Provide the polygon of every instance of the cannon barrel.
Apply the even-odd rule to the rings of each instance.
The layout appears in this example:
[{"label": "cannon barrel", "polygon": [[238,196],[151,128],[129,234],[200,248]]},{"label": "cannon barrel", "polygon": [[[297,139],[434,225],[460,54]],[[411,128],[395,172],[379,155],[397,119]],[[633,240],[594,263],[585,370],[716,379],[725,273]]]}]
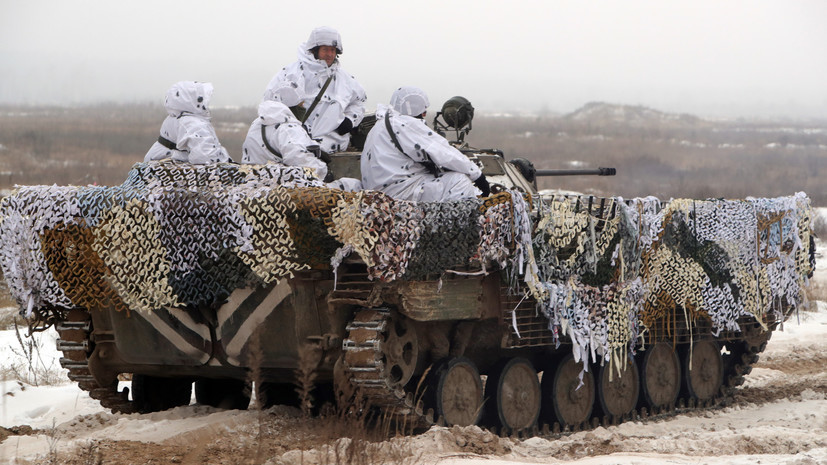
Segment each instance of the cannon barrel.
[{"label": "cannon barrel", "polygon": [[583,175],[610,176],[616,175],[616,168],[600,167],[595,169],[540,169],[536,170],[536,176],[560,176]]}]

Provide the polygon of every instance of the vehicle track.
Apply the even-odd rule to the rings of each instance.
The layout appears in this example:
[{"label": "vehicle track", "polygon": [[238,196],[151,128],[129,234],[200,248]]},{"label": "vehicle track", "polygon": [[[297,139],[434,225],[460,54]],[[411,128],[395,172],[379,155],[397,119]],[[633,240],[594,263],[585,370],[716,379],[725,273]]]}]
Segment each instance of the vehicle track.
[{"label": "vehicle track", "polygon": [[[404,389],[396,383],[385,361],[389,355],[384,350],[387,331],[390,325],[391,311],[385,307],[359,310],[347,327],[347,337],[343,343],[346,376],[350,383],[357,388],[369,405],[380,408],[383,414],[416,430],[423,430],[435,424],[445,424],[441,418],[435,418],[433,410],[426,408],[419,392]],[[682,393],[673,406],[652,410],[646,407],[639,407],[623,417],[593,415],[589,420],[571,428],[562,426],[558,423],[540,423],[529,431],[516,432],[518,436],[552,436],[616,425],[628,421],[659,420],[699,410],[726,406],[733,403],[754,402],[753,396],[759,397],[761,401],[770,401],[789,395],[789,388],[777,394],[758,392],[753,388],[746,388],[744,393],[736,395],[736,388],[744,383],[744,376],[750,372],[766,346],[765,342],[756,344],[742,343],[741,355],[734,354],[736,362],[725,364],[724,384],[714,398],[702,402]],[[90,371],[87,359],[94,349],[94,343],[91,339],[92,327],[91,318],[87,311],[76,309],[67,313],[66,319],[55,326],[59,334],[57,345],[63,356],[60,360],[61,366],[69,370],[69,378],[103,406],[115,413],[133,413],[138,411],[134,402],[128,399],[129,388],[119,391],[117,381],[108,386],[100,386]],[[798,392],[809,387],[802,384]],[[421,386],[416,381],[408,385]],[[487,427],[496,433],[496,428]]]},{"label": "vehicle track", "polygon": [[[403,389],[393,381],[393,377],[385,363],[388,354],[383,351],[384,333],[389,329],[391,313],[387,308],[360,310],[348,326],[348,335],[344,342],[346,372],[352,385],[359,388],[370,404],[378,407],[419,428],[426,428],[434,424],[443,424],[442,419],[434,417],[434,411],[425,407],[417,392]],[[630,413],[619,418],[612,416],[593,416],[586,422],[571,428],[564,428],[558,423],[541,423],[530,431],[517,432],[519,436],[555,435],[615,425],[628,421],[642,421],[667,418],[697,410],[721,407],[731,404],[737,387],[744,383],[744,375],[748,374],[759,358],[758,354],[766,348],[766,340],[751,344],[745,341],[738,341],[742,347],[734,356],[734,362],[725,363],[724,383],[715,398],[700,402],[690,396],[682,394],[672,407],[662,408],[653,411],[646,407],[638,407]]]},{"label": "vehicle track", "polygon": [[114,382],[108,386],[100,386],[89,369],[88,357],[94,349],[94,343],[91,339],[92,327],[91,315],[87,311],[80,309],[74,309],[67,312],[66,319],[57,323],[56,328],[59,336],[57,340],[57,347],[63,354],[59,361],[62,367],[69,370],[68,378],[77,383],[80,389],[89,392],[90,397],[99,401],[102,406],[109,409],[114,413],[132,413],[137,411],[135,404],[128,399],[129,390],[118,391],[118,381]]}]

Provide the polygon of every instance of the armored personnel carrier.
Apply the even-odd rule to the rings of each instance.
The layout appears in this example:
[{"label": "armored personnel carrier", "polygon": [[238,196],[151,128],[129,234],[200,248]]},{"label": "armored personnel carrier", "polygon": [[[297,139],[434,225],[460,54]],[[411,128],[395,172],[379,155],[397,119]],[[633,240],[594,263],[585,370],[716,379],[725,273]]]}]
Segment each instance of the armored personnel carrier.
[{"label": "armored personnel carrier", "polygon": [[[264,405],[300,402],[294,388],[298,369],[313,372],[316,401],[330,400],[345,408],[357,399],[387,415],[418,424],[483,425],[511,433],[530,432],[541,425],[573,429],[720,402],[744,380],[775,329],[802,304],[814,265],[809,199],[802,193],[773,199],[707,200],[541,195],[536,191],[536,175],[610,173],[610,169],[569,173],[537,171],[526,160],[507,160],[501,151],[470,148],[463,140],[471,125],[470,102],[455,97],[436,115],[435,130],[456,132],[456,145],[481,166],[493,187],[491,197],[440,203],[400,202],[374,191],[347,192],[329,188],[303,168],[272,165],[190,165],[165,162],[137,163],[121,186],[22,186],[0,203],[0,267],[32,330],[57,329],[67,376],[113,412],[154,411],[190,403],[193,386],[198,403],[227,408],[247,408],[252,383]],[[358,179],[359,152],[333,155],[332,172]],[[119,378],[131,375],[131,389],[119,387]]]}]

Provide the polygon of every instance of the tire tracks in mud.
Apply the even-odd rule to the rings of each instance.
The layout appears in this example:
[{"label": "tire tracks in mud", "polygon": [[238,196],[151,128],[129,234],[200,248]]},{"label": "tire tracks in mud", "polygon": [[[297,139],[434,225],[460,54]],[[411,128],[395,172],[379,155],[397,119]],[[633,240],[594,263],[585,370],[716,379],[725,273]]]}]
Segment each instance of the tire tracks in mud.
[{"label": "tire tracks in mud", "polygon": [[[301,418],[293,411],[278,409],[259,412],[257,421],[234,426],[229,434],[217,435],[207,430],[194,432],[184,441],[171,440],[158,443],[111,439],[95,440],[94,449],[108,463],[134,463],[134,458],[171,463],[236,463],[240,457],[273,457],[277,463],[311,462],[310,457],[324,455],[341,436],[320,418]],[[513,438],[503,438],[477,427],[437,429],[404,440],[402,447],[414,450],[455,449],[458,454],[495,457],[514,456],[554,457],[558,459],[571,459],[623,452],[653,454],[661,448],[656,437],[630,435],[628,431],[609,426],[581,432],[544,435],[524,443]],[[773,348],[774,350],[762,353],[753,373],[746,376],[747,383],[734,389],[726,405],[667,415],[636,419],[635,423],[643,425],[695,417],[726,415],[730,407],[740,410],[786,400],[827,399],[827,352],[820,344]],[[703,444],[711,441],[718,447],[728,447],[727,454],[785,453],[784,447],[758,447],[762,441],[750,437],[748,432],[739,429],[725,439],[715,441],[703,433],[691,432],[683,454],[702,454],[711,446]],[[64,454],[62,464],[88,464],[79,453],[91,450],[87,448]],[[792,441],[787,449],[809,450],[811,443]],[[377,447],[386,447],[397,439],[377,442]],[[7,431],[12,435],[27,434],[22,431]]]},{"label": "tire tracks in mud", "polygon": [[752,404],[759,405],[784,399],[793,399],[800,398],[805,391],[811,391],[827,398],[827,354],[819,347],[809,347],[784,353],[762,354],[761,358],[753,367],[757,369],[773,370],[780,373],[779,375],[750,383],[737,389],[733,393],[733,400],[732,405],[743,406]]}]

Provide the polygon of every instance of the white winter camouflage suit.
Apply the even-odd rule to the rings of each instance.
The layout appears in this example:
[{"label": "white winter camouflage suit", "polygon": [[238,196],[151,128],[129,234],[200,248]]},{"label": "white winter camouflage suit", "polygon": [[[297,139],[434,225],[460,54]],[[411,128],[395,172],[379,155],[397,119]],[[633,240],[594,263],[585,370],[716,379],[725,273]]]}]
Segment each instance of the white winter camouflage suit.
[{"label": "white winter camouflage suit", "polygon": [[[328,170],[326,164],[308,151],[306,147],[317,144],[309,136],[288,107],[283,103],[271,100],[260,103],[258,111],[259,117],[253,121],[243,144],[242,163],[249,164],[262,164],[273,162],[290,166],[303,166],[315,169],[318,178],[323,180]],[[269,145],[279,153],[279,155],[272,153],[262,139],[262,125]]]},{"label": "white winter camouflage suit", "polygon": [[[323,151],[330,153],[346,150],[350,140],[350,134],[340,135],[335,131],[346,117],[350,119],[354,128],[361,122],[364,114],[365,91],[355,78],[344,71],[337,58],[329,68],[323,60],[315,58],[309,50],[319,45],[333,45],[341,53],[341,40],[336,31],[330,28],[317,28],[311,34],[310,39],[299,47],[297,61],[284,68],[275,75],[268,85],[264,95],[264,100],[272,100],[275,89],[284,81],[296,83],[302,95],[303,107],[308,110],[329,76],[334,76],[325,92],[312,113],[308,115],[304,123],[312,139],[319,140]],[[331,36],[336,38],[336,42],[324,39]]]},{"label": "white winter camouflage suit", "polygon": [[160,136],[175,145],[176,149],[171,149],[156,141],[145,155],[145,162],[171,158],[176,161],[203,164],[232,161],[227,152],[220,143],[210,120],[209,105],[213,91],[213,84],[191,81],[182,81],[173,85],[166,93],[165,106],[169,116],[162,122]]},{"label": "white winter camouflage suit", "polygon": [[[415,118],[427,109],[428,101],[424,92],[414,87],[404,87],[397,90],[391,100],[392,108],[381,104],[377,106],[376,123],[368,134],[361,160],[362,185],[364,189],[381,191],[396,199],[428,202],[457,200],[476,196],[482,193],[472,182],[482,175],[480,168],[466,156],[450,145],[446,139],[430,129],[423,119]],[[404,154],[395,146],[386,128],[385,120],[388,116]],[[436,177],[422,164],[429,160],[444,171],[441,176]]]}]

